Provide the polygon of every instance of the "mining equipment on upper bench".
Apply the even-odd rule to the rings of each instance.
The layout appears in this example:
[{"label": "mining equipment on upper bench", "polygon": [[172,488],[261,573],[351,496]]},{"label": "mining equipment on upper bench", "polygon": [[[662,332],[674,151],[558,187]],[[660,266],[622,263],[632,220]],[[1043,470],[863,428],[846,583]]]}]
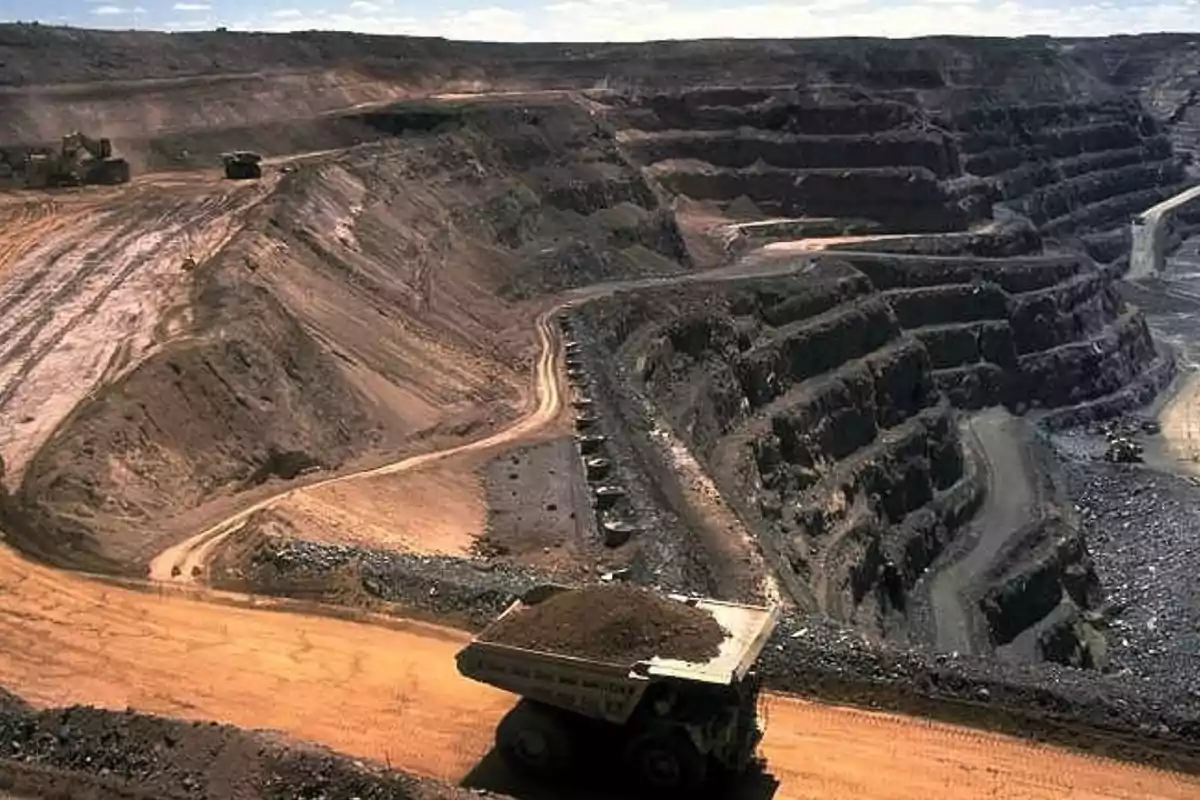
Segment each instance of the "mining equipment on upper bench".
[{"label": "mining equipment on upper bench", "polygon": [[27,153],[22,161],[23,183],[26,188],[40,188],[87,185],[115,185],[129,182],[131,175],[129,163],[125,159],[114,157],[111,140],[107,138],[93,139],[79,132],[73,132],[62,137],[60,148],[56,151],[49,148],[34,148]]},{"label": "mining equipment on upper bench", "polygon": [[[603,584],[579,590],[550,585],[537,587],[515,601],[455,657],[460,674],[523,697],[496,728],[496,751],[511,768],[543,780],[563,779],[588,766],[588,761],[613,775],[610,764],[622,764],[622,776],[659,795],[694,792],[710,783],[714,774],[737,775],[758,764],[757,747],[762,737],[758,717],[760,681],[753,668],[778,620],[778,609],[737,604]],[[531,638],[512,635],[525,616],[538,617],[538,606],[567,592],[641,592],[646,604],[631,603],[625,595],[592,595],[572,599],[589,619],[605,614],[604,607],[616,608],[631,619],[613,624],[614,638],[626,640],[638,635],[629,631],[662,603],[699,618],[705,625],[715,619],[726,637],[707,659],[692,660],[656,655],[594,657],[530,644]],[[545,630],[587,638],[590,646],[604,636],[578,628],[588,622],[551,618]],[[670,636],[686,636],[687,623],[671,625],[655,651],[668,655]]]},{"label": "mining equipment on upper bench", "polygon": [[261,166],[262,156],[257,153],[249,151],[233,151],[235,152],[221,154],[224,166],[224,174],[227,179],[239,180],[256,179],[261,178],[262,174]]}]

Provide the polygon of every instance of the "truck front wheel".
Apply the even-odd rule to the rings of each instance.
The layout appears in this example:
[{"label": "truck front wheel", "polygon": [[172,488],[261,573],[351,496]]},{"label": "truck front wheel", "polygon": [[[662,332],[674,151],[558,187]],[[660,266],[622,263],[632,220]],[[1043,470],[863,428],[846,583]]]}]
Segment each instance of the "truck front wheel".
[{"label": "truck front wheel", "polygon": [[673,731],[647,733],[637,737],[628,745],[625,755],[626,762],[631,771],[645,788],[670,794],[693,791],[703,786],[707,777],[707,761],[698,751],[687,736]]},{"label": "truck front wheel", "polygon": [[518,771],[545,779],[560,778],[569,773],[574,762],[571,733],[561,714],[552,709],[524,699],[506,715],[497,728],[496,741],[498,751],[508,765]]}]

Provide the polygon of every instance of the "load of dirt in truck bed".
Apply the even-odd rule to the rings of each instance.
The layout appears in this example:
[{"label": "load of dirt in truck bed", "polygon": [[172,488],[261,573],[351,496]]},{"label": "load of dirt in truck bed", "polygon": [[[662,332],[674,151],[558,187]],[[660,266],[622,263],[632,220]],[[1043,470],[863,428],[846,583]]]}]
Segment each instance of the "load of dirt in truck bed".
[{"label": "load of dirt in truck bed", "polygon": [[556,595],[536,605],[498,621],[482,638],[500,644],[610,662],[627,663],[658,657],[697,662],[707,661],[715,657],[728,634],[709,612],[663,596],[644,588],[626,585],[588,587]]}]

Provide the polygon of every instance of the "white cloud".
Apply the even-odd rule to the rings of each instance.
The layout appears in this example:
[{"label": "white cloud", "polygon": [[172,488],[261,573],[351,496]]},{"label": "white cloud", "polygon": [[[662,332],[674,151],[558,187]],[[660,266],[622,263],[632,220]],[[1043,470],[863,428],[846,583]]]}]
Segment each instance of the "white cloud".
[{"label": "white cloud", "polygon": [[193,12],[208,11],[212,9],[212,5],[207,3],[195,2],[178,2],[174,4],[173,9],[179,11]]},{"label": "white cloud", "polygon": [[540,9],[524,9],[497,5],[453,11],[421,19],[389,15],[384,9],[392,0],[351,0],[345,12],[283,10],[246,22],[244,27],[276,31],[318,29],[349,30],[374,33],[445,36],[454,39],[502,41],[632,41],[703,38],[772,38],[844,36],[886,36],[902,38],[934,34],[1005,36],[1040,34],[1083,36],[1196,29],[1196,0],[1160,0],[1141,5],[1117,6],[1106,0],[1097,3],[1054,7],[1045,5],[1046,0],[1004,0],[996,4],[971,0],[811,0],[796,3],[768,0],[741,5],[732,0],[719,0],[726,5],[701,5],[673,0],[552,0]]},{"label": "white cloud", "polygon": [[91,10],[92,15],[107,16],[111,16],[146,13],[146,9],[140,6],[136,6],[131,8],[112,5],[102,5]]}]

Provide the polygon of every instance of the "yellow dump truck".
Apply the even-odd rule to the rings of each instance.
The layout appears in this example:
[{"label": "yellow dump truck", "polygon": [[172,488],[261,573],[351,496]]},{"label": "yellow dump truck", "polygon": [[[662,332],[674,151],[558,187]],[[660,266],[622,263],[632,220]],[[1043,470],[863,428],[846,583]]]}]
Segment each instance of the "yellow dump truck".
[{"label": "yellow dump truck", "polygon": [[559,593],[573,590],[549,585],[528,593],[509,607],[457,655],[457,667],[462,675],[513,693],[523,698],[496,728],[496,750],[512,768],[545,780],[565,777],[587,766],[586,760],[623,764],[623,774],[655,793],[694,792],[719,775],[742,773],[757,762],[756,749],[762,735],[758,719],[759,681],[754,666],[777,622],[778,609],[672,595],[665,596],[711,614],[727,634],[716,655],[701,663],[655,657],[627,663],[517,647],[494,640],[493,630],[515,615],[521,615]]}]

